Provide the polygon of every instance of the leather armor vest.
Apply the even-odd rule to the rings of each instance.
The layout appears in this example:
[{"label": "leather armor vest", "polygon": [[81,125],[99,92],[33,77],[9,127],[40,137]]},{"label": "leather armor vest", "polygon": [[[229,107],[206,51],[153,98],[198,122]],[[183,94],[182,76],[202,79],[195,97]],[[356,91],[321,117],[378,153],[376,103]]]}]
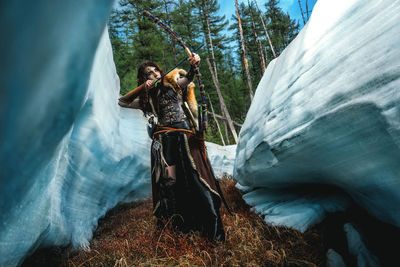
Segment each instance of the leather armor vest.
[{"label": "leather armor vest", "polygon": [[184,121],[187,118],[182,108],[183,100],[183,96],[175,91],[169,87],[164,87],[160,92],[158,106],[159,104],[159,125],[166,126],[175,123]]}]

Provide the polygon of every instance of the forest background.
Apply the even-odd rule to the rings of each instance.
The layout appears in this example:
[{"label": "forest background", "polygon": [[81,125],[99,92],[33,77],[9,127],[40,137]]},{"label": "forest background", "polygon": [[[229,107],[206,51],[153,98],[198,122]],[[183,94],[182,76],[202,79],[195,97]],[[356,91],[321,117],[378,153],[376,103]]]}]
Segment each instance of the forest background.
[{"label": "forest background", "polygon": [[[261,9],[255,0],[239,3],[235,0],[236,12],[229,19],[222,15],[218,0],[119,0],[117,7],[113,10],[108,23],[109,31],[117,72],[120,78],[122,95],[137,87],[137,69],[140,64],[149,60],[156,62],[166,71],[173,67],[182,59],[186,57],[184,50],[165,31],[141,14],[143,10],[147,10],[167,24],[181,37],[192,51],[204,44],[202,48],[197,51],[201,58],[200,70],[205,87],[208,110],[209,125],[206,135],[206,140],[222,145],[237,144],[237,137],[253,98],[254,92],[269,62],[279,55],[297,35],[301,26],[305,24],[310,15],[315,2],[310,7],[307,0],[298,1],[298,7],[302,18],[301,22],[291,18],[289,14],[280,8],[278,0],[266,0]],[[189,63],[185,62],[180,68],[189,69]],[[199,101],[199,90],[195,90]]]}]

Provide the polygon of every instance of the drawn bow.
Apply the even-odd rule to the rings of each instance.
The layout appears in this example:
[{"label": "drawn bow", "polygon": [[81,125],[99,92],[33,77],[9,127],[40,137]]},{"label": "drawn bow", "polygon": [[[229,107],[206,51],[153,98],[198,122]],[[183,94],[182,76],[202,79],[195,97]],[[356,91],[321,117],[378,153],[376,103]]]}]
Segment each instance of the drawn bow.
[{"label": "drawn bow", "polygon": [[[197,79],[199,86],[201,101],[199,116],[198,121],[199,119],[199,131],[203,136],[208,126],[207,111],[207,107],[206,103],[204,86],[198,66],[193,66],[195,75]],[[148,11],[143,11],[143,15],[147,17],[152,21],[163,28],[165,30],[177,41],[179,45],[181,45],[189,57],[191,57],[192,53],[180,36],[175,33],[170,26],[164,23],[158,18],[154,16]]]}]

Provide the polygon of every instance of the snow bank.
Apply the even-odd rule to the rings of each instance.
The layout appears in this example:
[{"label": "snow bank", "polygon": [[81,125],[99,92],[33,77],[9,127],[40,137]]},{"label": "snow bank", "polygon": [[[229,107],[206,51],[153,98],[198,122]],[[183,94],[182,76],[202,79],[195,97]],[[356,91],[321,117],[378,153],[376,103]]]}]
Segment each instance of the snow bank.
[{"label": "snow bank", "polygon": [[364,0],[340,1],[319,0],[308,23],[294,40],[277,59],[270,63],[258,87],[252,104],[240,133],[240,138],[237,150],[234,174],[244,190],[248,191],[244,198],[256,211],[265,216],[265,222],[275,225],[285,225],[304,231],[312,225],[321,221],[327,212],[344,211],[354,202],[373,216],[384,222],[400,227],[400,174],[400,34],[398,25],[400,21],[400,1],[378,1],[372,2]]}]

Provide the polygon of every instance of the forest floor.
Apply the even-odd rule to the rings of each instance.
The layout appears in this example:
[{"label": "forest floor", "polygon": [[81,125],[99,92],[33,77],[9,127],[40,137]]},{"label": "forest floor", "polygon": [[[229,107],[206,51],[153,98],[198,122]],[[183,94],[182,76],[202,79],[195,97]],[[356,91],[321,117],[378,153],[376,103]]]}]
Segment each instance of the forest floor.
[{"label": "forest floor", "polygon": [[263,219],[252,211],[248,205],[242,199],[240,191],[235,187],[235,181],[229,178],[223,178],[220,182],[221,188],[234,215],[229,214],[225,207],[221,206],[221,214],[226,235],[226,242],[214,244],[203,238],[197,232],[185,234],[167,228],[157,229],[156,220],[152,213],[152,203],[151,199],[135,203],[120,205],[108,212],[105,217],[99,220],[99,224],[90,243],[90,250],[73,250],[66,248],[55,247],[38,250],[31,256],[25,260],[22,266],[324,266],[326,250],[324,242],[324,235],[321,227],[314,227],[303,233],[284,227],[275,227],[267,226]]}]

